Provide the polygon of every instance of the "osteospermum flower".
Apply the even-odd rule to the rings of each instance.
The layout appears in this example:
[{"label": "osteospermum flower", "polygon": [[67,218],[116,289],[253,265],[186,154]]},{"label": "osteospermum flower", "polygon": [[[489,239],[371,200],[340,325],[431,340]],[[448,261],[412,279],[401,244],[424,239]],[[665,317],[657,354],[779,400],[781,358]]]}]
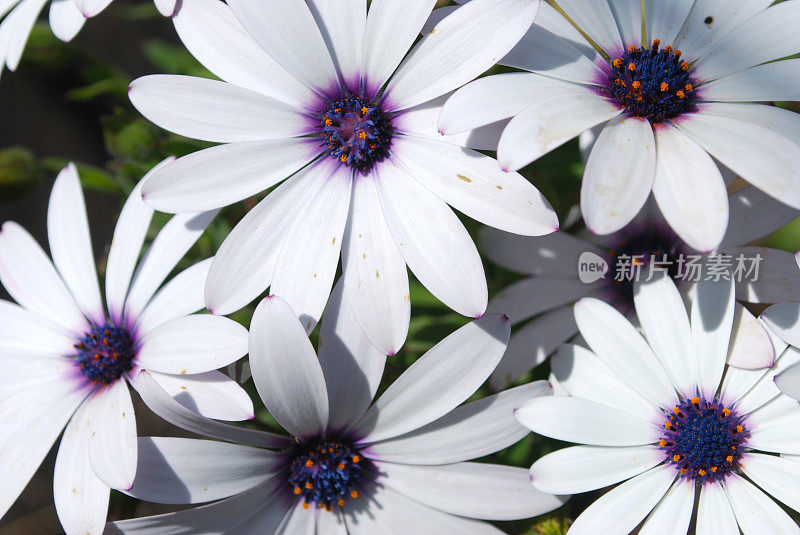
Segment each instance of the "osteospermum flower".
[{"label": "osteospermum flower", "polygon": [[414,363],[372,405],[387,359],[366,340],[338,284],[331,297],[323,324],[318,358],[302,326],[287,303],[277,297],[267,297],[258,307],[251,323],[250,362],[255,384],[269,412],[292,436],[287,437],[206,421],[188,412],[158,390],[151,396],[147,374],[139,374],[140,392],[159,415],[191,431],[255,447],[205,440],[153,437],[140,439],[139,467],[130,495],[159,503],[198,503],[222,499],[216,503],[180,512],[113,523],[107,532],[131,534],[186,532],[298,534],[303,533],[357,534],[418,533],[501,534],[495,527],[472,519],[506,520],[531,517],[557,508],[565,499],[532,489],[526,469],[465,461],[493,453],[518,441],[526,430],[514,420],[513,409],[532,397],[550,395],[550,385],[542,380],[460,406],[483,383],[504,352],[509,333],[508,318],[490,314],[454,332]]},{"label": "osteospermum flower", "polygon": [[367,14],[366,1],[230,0],[229,6],[213,0],[186,0],[174,22],[182,41],[197,59],[226,82],[179,76],[148,76],[132,82],[130,100],[149,119],[168,130],[194,138],[226,143],[185,157],[155,173],[142,190],[148,204],[172,213],[215,208],[255,195],[292,175],[244,218],[226,239],[212,265],[206,291],[207,306],[215,313],[230,313],[251,301],[267,289],[287,300],[309,330],[316,324],[328,297],[342,251],[345,293],[368,337],[385,353],[394,354],[405,341],[411,311],[406,265],[433,294],[459,313],[479,317],[485,310],[488,292],[477,248],[449,205],[482,222],[515,233],[541,236],[557,229],[557,217],[541,194],[519,174],[504,174],[494,159],[464,147],[491,148],[497,139],[497,127],[444,138],[436,130],[436,118],[446,94],[486,70],[524,35],[537,12],[539,0],[478,0],[447,17],[403,59],[433,7],[435,0],[374,0]]},{"label": "osteospermum flower", "polygon": [[0,300],[0,370],[5,378],[0,385],[0,470],[4,477],[0,490],[0,516],[4,515],[31,478],[59,435],[64,432],[58,451],[53,482],[56,511],[64,529],[70,535],[102,534],[111,487],[125,489],[132,484],[137,462],[136,422],[127,381],[145,368],[155,384],[187,406],[210,417],[237,420],[253,418],[253,404],[244,390],[217,370],[247,353],[247,330],[231,320],[217,316],[192,314],[203,307],[202,288],[211,261],[200,262],[180,273],[159,290],[162,283],[217,213],[211,212],[175,216],[158,235],[137,267],[137,262],[153,213],[140,199],[141,181],[125,204],[116,227],[106,270],[106,310],[99,291],[83,196],[76,168],[71,163],[56,179],[49,203],[47,229],[54,266],[31,236],[17,224],[6,221],[0,230],[0,281],[18,304]]},{"label": "osteospermum flower", "polygon": [[[0,5],[0,75],[5,64],[11,71],[16,70],[33,27],[38,17],[48,0],[5,0]],[[87,18],[95,16],[104,10],[113,0],[52,0],[50,4],[49,23],[54,34],[63,41],[70,42],[82,28]],[[156,7],[164,16],[172,16],[175,12],[178,0],[154,0]]]},{"label": "osteospermum flower", "polygon": [[[513,326],[533,318],[512,335],[508,350],[492,376],[492,388],[500,389],[541,363],[559,346],[575,336],[578,330],[573,318],[572,305],[582,297],[593,296],[605,301],[630,318],[634,318],[634,281],[649,279],[655,270],[665,269],[684,294],[690,292],[698,278],[714,276],[709,258],[692,249],[673,232],[655,207],[649,203],[624,230],[605,236],[577,237],[562,230],[550,236],[532,238],[512,235],[492,229],[483,229],[479,243],[487,258],[509,270],[524,274],[525,278],[498,292],[489,303],[488,311],[509,314]],[[727,232],[717,251],[717,264],[736,280],[736,297],[739,302],[770,304],[800,298],[800,279],[793,254],[781,250],[747,245],[773,233],[798,217],[798,211],[775,200],[753,187],[748,187],[730,195],[731,214]],[[753,360],[754,354],[744,351],[731,354],[731,362],[738,366],[762,367],[770,363]],[[737,304],[737,322],[755,323],[756,317]],[[607,268],[605,274],[595,270],[595,278],[585,267],[592,262]]]},{"label": "osteospermum flower", "polygon": [[792,112],[752,101],[799,100],[797,77],[800,60],[769,62],[800,51],[796,30],[800,4],[786,1],[769,8],[772,0],[731,3],[712,0],[678,1],[650,0],[554,0],[542,7],[532,30],[501,63],[529,71],[494,76],[479,80],[458,91],[444,106],[438,123],[442,132],[451,134],[512,117],[498,144],[498,161],[507,170],[519,169],[592,127],[604,125],[584,170],[580,207],[589,230],[606,235],[625,227],[642,207],[652,191],[667,221],[684,240],[699,251],[711,251],[724,237],[728,219],[728,204],[723,180],[715,159],[770,196],[800,209],[800,118]]},{"label": "osteospermum flower", "polygon": [[[800,404],[781,394],[772,381],[775,374],[800,360],[800,351],[785,351],[770,370],[746,370],[725,366],[729,343],[760,351],[758,340],[764,334],[748,329],[733,329],[734,295],[732,283],[701,282],[689,316],[676,286],[665,276],[638,287],[635,297],[637,312],[646,340],[616,309],[589,297],[575,305],[575,319],[591,351],[578,346],[566,346],[551,360],[555,375],[570,395],[534,399],[516,411],[519,421],[539,434],[580,445],[557,451],[538,460],[531,468],[531,483],[542,492],[565,493],[586,492],[623,482],[592,503],[573,523],[569,535],[591,534],[628,535],[643,521],[639,534],[686,534],[694,517],[697,535],[742,533],[752,535],[767,533],[798,534],[800,527],[769,495],[796,510],[800,508],[797,480],[800,463],[781,455],[800,453],[800,436],[797,432]],[[786,346],[776,341],[776,355]]]}]

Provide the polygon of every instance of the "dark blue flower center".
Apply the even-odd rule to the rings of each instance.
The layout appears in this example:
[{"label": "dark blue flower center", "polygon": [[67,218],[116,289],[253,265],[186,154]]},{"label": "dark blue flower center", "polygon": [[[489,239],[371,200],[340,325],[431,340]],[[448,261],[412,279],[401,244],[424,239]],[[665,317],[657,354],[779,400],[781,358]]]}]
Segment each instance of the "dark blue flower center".
[{"label": "dark blue flower center", "polygon": [[91,383],[106,385],[112,383],[132,369],[135,356],[134,346],[132,338],[126,329],[108,322],[101,326],[93,324],[88,332],[83,335],[75,346],[76,351],[74,358],[82,373]]},{"label": "dark blue flower center", "polygon": [[611,97],[631,115],[649,120],[653,124],[661,123],[679,116],[693,110],[694,106],[697,83],[692,77],[690,64],[681,59],[681,50],[674,50],[670,45],[660,50],[660,41],[655,39],[650,48],[630,46],[622,57],[613,59],[607,85],[604,94]]},{"label": "dark blue flower center", "polygon": [[658,446],[665,452],[667,461],[673,465],[683,477],[702,482],[720,480],[737,468],[742,449],[742,445],[748,434],[739,416],[729,408],[725,407],[715,399],[710,401],[696,397],[679,403],[663,424],[665,432]]},{"label": "dark blue flower center", "polygon": [[350,500],[358,498],[366,473],[370,468],[370,462],[363,458],[353,446],[341,441],[315,441],[298,444],[292,453],[288,480],[294,495],[301,500],[306,508],[311,504],[329,511],[335,505],[342,507]]},{"label": "dark blue flower center", "polygon": [[346,93],[338,100],[331,103],[328,109],[320,113],[321,131],[326,152],[342,164],[366,174],[371,170],[374,164],[387,158],[394,133],[390,115],[384,112],[379,102],[371,101],[363,96]]}]

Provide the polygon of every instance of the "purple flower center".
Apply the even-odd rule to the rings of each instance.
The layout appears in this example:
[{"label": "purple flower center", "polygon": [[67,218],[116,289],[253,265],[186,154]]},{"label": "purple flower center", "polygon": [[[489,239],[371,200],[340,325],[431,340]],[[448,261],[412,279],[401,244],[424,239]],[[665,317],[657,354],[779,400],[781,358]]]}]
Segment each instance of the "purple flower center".
[{"label": "purple flower center", "polygon": [[358,498],[366,472],[370,470],[371,464],[359,454],[358,450],[348,443],[341,441],[314,440],[296,445],[291,455],[288,481],[294,495],[301,501],[307,509],[310,503],[330,511],[334,505],[342,507],[350,500]]},{"label": "purple flower center", "polygon": [[742,449],[742,445],[748,433],[742,422],[742,418],[715,399],[710,401],[696,397],[678,404],[664,422],[665,433],[658,445],[665,452],[667,461],[676,468],[682,477],[701,482],[721,480],[737,468]]},{"label": "purple flower center", "polygon": [[74,346],[76,350],[74,358],[83,376],[92,383],[106,385],[114,382],[133,368],[133,362],[135,355],[133,340],[127,330],[107,321],[103,326],[93,324],[88,332],[83,335]]},{"label": "purple flower center", "polygon": [[328,109],[320,113],[321,132],[326,152],[342,164],[355,169],[365,174],[371,170],[374,164],[387,158],[394,133],[390,115],[384,112],[379,101],[371,101],[363,95],[356,95],[348,92],[343,94],[339,100],[331,103]]},{"label": "purple flower center", "polygon": [[650,48],[636,47],[631,45],[621,57],[613,59],[606,86],[602,91],[604,95],[612,98],[631,115],[648,120],[652,124],[661,123],[691,111],[694,107],[697,83],[693,78],[690,64],[681,59],[681,50],[674,50],[670,45],[660,50],[660,41],[655,39]]}]

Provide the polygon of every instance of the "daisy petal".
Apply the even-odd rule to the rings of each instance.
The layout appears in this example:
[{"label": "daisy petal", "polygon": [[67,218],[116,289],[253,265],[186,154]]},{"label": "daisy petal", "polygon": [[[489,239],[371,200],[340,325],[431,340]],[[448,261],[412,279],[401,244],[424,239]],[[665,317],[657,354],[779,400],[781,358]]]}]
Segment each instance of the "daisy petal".
[{"label": "daisy petal", "polygon": [[378,192],[386,222],[405,261],[422,284],[449,307],[461,314],[476,317],[484,313],[488,298],[488,292],[480,256],[471,238],[461,222],[448,206],[411,177],[398,165],[386,164],[376,168]]},{"label": "daisy petal", "polygon": [[49,320],[66,329],[72,334],[83,334],[89,324],[78,308],[72,296],[43,250],[28,232],[16,223],[8,221],[0,227],[0,281],[11,296],[27,310]]},{"label": "daisy petal", "polygon": [[774,380],[777,387],[786,395],[796,399],[800,400],[800,365],[795,365],[790,367],[779,375],[776,375]]},{"label": "daisy petal", "polygon": [[800,527],[768,496],[753,485],[732,472],[723,484],[740,528],[744,535],[757,535],[765,533],[775,533],[796,534],[800,533]]},{"label": "daisy petal", "polygon": [[559,440],[601,446],[637,446],[657,442],[659,432],[656,424],[618,409],[581,398],[555,396],[535,398],[526,403],[515,411],[517,419],[524,425],[535,432]]},{"label": "daisy petal", "polygon": [[665,465],[650,470],[622,484],[605,494],[586,509],[575,521],[570,528],[570,535],[584,535],[600,533],[607,535],[627,535],[648,515],[664,496],[672,485],[677,471],[671,466]]},{"label": "daisy petal", "polygon": [[[682,48],[688,52],[687,57],[693,60],[701,57],[716,44],[720,37],[726,36],[732,29],[756,14],[766,9],[775,0],[754,0],[733,5],[727,0],[700,0],[695,2],[681,30],[675,40]],[[705,23],[709,18],[712,20],[710,25]]]},{"label": "daisy petal", "polygon": [[203,314],[181,317],[165,323],[146,333],[139,342],[140,348],[137,353],[136,364],[143,368],[163,373],[178,374],[192,374],[205,372],[221,368],[243,357],[248,352],[248,332],[242,325],[226,317]]},{"label": "daisy petal", "polygon": [[224,82],[202,78],[178,75],[150,75],[134,80],[130,85],[129,96],[132,103],[141,114],[160,127],[180,135],[200,140],[223,143],[292,137],[309,132],[311,123],[294,107],[256,92]]},{"label": "daisy petal", "polygon": [[768,333],[762,324],[742,304],[736,303],[733,321],[733,327],[727,359],[727,364],[738,368],[751,369],[764,369],[772,366],[776,356]]},{"label": "daisy petal", "polygon": [[492,299],[488,307],[489,312],[507,314],[510,318],[513,326],[543,312],[547,312],[573,302],[585,296],[595,289],[597,285],[587,284],[575,279],[554,279],[539,277],[530,277],[519,281],[498,292]]},{"label": "daisy petal", "polygon": [[609,3],[620,32],[623,44],[641,46],[643,13],[642,12],[642,2],[635,0],[609,0]]},{"label": "daisy petal", "polygon": [[88,401],[88,425],[91,436],[88,454],[93,469],[102,482],[112,488],[123,490],[129,489],[133,483],[137,464],[136,423],[132,402],[126,381],[120,380],[99,390]]},{"label": "daisy petal", "polygon": [[[621,379],[642,396],[661,407],[668,407],[674,404],[676,397],[668,376],[651,348],[625,317],[610,305],[594,298],[585,298],[575,304],[575,319],[582,335],[597,356]],[[637,355],[637,359],[631,359],[629,355]]]},{"label": "daisy petal", "polygon": [[716,248],[724,237],[728,223],[728,196],[724,181],[717,165],[705,150],[681,132],[670,126],[655,129],[657,160],[653,194],[663,215],[669,224],[684,241],[695,250],[707,252]]},{"label": "daisy petal", "polygon": [[732,282],[723,280],[717,281],[703,280],[698,283],[696,296],[691,308],[692,349],[696,365],[696,377],[699,392],[707,398],[713,397],[721,381],[727,358],[735,308],[735,294]]},{"label": "daisy petal", "polygon": [[800,300],[800,281],[795,254],[776,249],[761,247],[735,247],[722,252],[732,256],[735,270],[741,265],[736,282],[736,293],[738,299],[752,303],[775,303]]},{"label": "daisy petal", "polygon": [[342,257],[343,267],[343,291],[352,311],[367,336],[382,353],[393,355],[399,351],[405,341],[408,332],[410,317],[410,296],[406,264],[395,244],[384,217],[375,183],[376,178],[359,176],[354,180],[350,212],[344,237]]},{"label": "daisy petal", "polygon": [[282,248],[278,254],[270,291],[288,302],[308,331],[312,331],[319,319],[330,294],[339,261],[342,239],[348,216],[353,179],[353,170],[330,160],[324,160],[308,170],[311,177],[311,190],[305,192],[307,202],[302,217],[297,217],[285,236]]},{"label": "daisy petal", "polygon": [[695,484],[691,481],[684,479],[675,482],[647,519],[641,529],[639,535],[686,535],[692,519],[695,494]]},{"label": "daisy petal", "polygon": [[783,340],[796,347],[800,347],[800,303],[781,303],[770,307],[760,316],[767,326]]},{"label": "daisy petal", "polygon": [[12,350],[63,355],[67,355],[74,352],[75,339],[71,334],[15,304],[4,300],[0,300],[0,348],[4,351]]},{"label": "daisy petal", "polygon": [[800,463],[795,460],[777,456],[754,453],[749,453],[740,462],[743,471],[747,477],[774,497],[795,510],[800,509],[800,492],[797,487],[796,482],[800,476]]},{"label": "daisy petal", "polygon": [[248,420],[254,418],[254,409],[252,401],[246,391],[235,381],[223,373],[214,370],[205,373],[186,375],[173,375],[150,372],[150,376],[155,380],[162,389],[185,407],[207,418],[234,421]]},{"label": "daisy petal", "polygon": [[[550,204],[539,191],[519,174],[503,172],[494,159],[474,151],[445,142],[410,136],[396,138],[392,146],[392,154],[401,165],[426,188],[460,212],[489,226],[517,234],[538,236],[551,233],[558,228],[558,219]],[[430,154],[437,154],[435,166],[430,165]]]},{"label": "daisy petal", "polygon": [[360,71],[362,63],[362,53],[364,46],[364,37],[367,15],[367,3],[363,0],[310,0],[309,7],[315,17],[320,30],[329,50],[337,70],[342,76],[345,82],[351,89],[358,90],[360,83]]},{"label": "daisy petal", "polygon": [[154,3],[159,12],[163,15],[168,17],[172,17],[176,13],[178,5],[179,0],[154,0]]},{"label": "daisy petal", "polygon": [[694,0],[682,0],[666,3],[659,0],[645,0],[645,18],[647,26],[647,35],[653,38],[658,38],[664,43],[674,43],[676,37],[688,15],[694,3]]},{"label": "daisy petal", "polygon": [[388,439],[419,428],[447,414],[475,392],[488,377],[504,353],[510,332],[510,326],[507,318],[499,315],[487,315],[459,329],[440,342],[420,358],[395,381],[367,412],[356,427],[364,443]]},{"label": "daisy petal", "polygon": [[323,431],[327,425],[329,417],[329,406],[325,378],[314,350],[302,326],[288,304],[279,297],[271,296],[261,301],[251,320],[250,365],[257,389],[268,410],[282,426],[294,436],[303,437],[314,436]]},{"label": "daisy petal", "polygon": [[696,532],[697,535],[740,535],[740,533],[732,507],[723,487],[720,483],[713,482],[705,485],[701,488],[698,508]]},{"label": "daisy petal", "polygon": [[88,456],[91,434],[90,423],[91,411],[87,409],[90,404],[84,403],[76,412],[64,431],[58,450],[53,477],[53,493],[58,520],[66,533],[102,533],[106,520],[110,494],[110,488],[97,478],[93,470]]},{"label": "daisy petal", "polygon": [[0,52],[4,52],[0,57],[0,68],[4,60],[9,70],[15,71],[19,64],[24,49],[34,25],[47,0],[28,0],[17,4],[0,24]]},{"label": "daisy petal", "polygon": [[237,19],[253,38],[275,61],[309,87],[321,93],[338,88],[339,76],[319,28],[306,2],[302,0],[230,0],[229,5]]},{"label": "daisy petal", "polygon": [[79,10],[87,19],[95,16],[102,12],[111,2],[113,0],[74,0],[76,5]]},{"label": "daisy petal", "polygon": [[559,0],[559,4],[575,23],[603,48],[613,55],[620,53],[624,46],[613,14],[607,0]]},{"label": "daisy petal", "polygon": [[730,216],[725,237],[720,245],[723,249],[729,247],[744,245],[763,238],[784,227],[800,216],[800,211],[786,205],[767,195],[755,187],[747,187],[732,194],[729,199],[730,207]]},{"label": "daisy petal", "polygon": [[175,266],[200,237],[219,211],[210,211],[198,214],[180,214],[173,217],[161,230],[144,255],[135,272],[125,304],[124,315],[128,321],[135,321],[150,301],[152,297]]},{"label": "daisy petal", "polygon": [[480,463],[460,463],[435,467],[406,465],[393,463],[378,463],[379,469],[385,476],[387,485],[411,499],[422,502],[428,506],[453,515],[490,520],[513,520],[537,516],[558,508],[566,501],[566,497],[559,497],[536,490],[530,483],[528,471],[522,468]]},{"label": "daisy petal", "polygon": [[74,0],[55,0],[51,2],[49,17],[49,23],[54,35],[64,42],[69,42],[74,38],[84,25],[86,18],[77,8]]},{"label": "daisy petal", "polygon": [[223,207],[265,191],[303,167],[319,154],[320,148],[316,139],[300,138],[301,139],[250,141],[217,146],[190,154],[153,173],[142,189],[143,196],[149,205],[161,211],[172,213],[194,213]]},{"label": "daisy petal", "polygon": [[[264,529],[263,523],[258,523],[257,527],[251,522],[248,530],[240,533],[272,533],[275,535],[317,535],[317,520],[319,514],[323,512],[326,516],[337,517],[339,512],[330,511],[332,512],[318,510],[311,512],[304,508],[300,502],[295,502],[281,520],[279,525],[273,530]],[[342,535],[347,535],[346,529],[342,525]]]},{"label": "daisy petal", "polygon": [[[800,361],[800,352],[795,348],[791,347],[778,358],[773,366],[765,372],[763,369],[750,371],[733,368],[728,369],[729,374],[733,371],[738,371],[743,377],[738,380],[743,384],[739,392],[743,391],[746,386],[751,386],[748,390],[736,400],[736,410],[741,414],[747,414],[755,411],[767,404],[781,394],[774,381],[774,377]],[[766,420],[755,415],[749,416],[754,423],[769,423],[775,419],[767,411]],[[781,432],[780,426],[772,430]],[[790,398],[777,398],[783,400],[788,402]]]},{"label": "daisy petal", "polygon": [[344,285],[341,279],[339,283],[335,286],[323,317],[320,334],[319,361],[323,371],[327,388],[330,409],[329,428],[336,430],[347,429],[361,417],[370,404],[379,386],[386,362],[385,354],[377,350],[365,335],[357,320],[353,309],[344,294]]},{"label": "daisy petal", "polygon": [[184,438],[160,437],[143,437],[138,439],[139,455],[135,481],[126,494],[146,501],[165,504],[190,504],[206,502],[239,494],[262,484],[278,472],[285,461],[282,456],[266,450],[221,442]]},{"label": "daisy petal", "polygon": [[587,88],[565,84],[559,93],[534,102],[513,118],[501,136],[498,147],[498,161],[503,168],[513,171],[518,170],[596,125],[606,122],[618,116],[622,112],[617,106]]},{"label": "daisy petal", "polygon": [[484,457],[514,444],[528,434],[528,430],[518,423],[513,416],[513,411],[527,401],[537,396],[549,396],[553,389],[546,381],[537,381],[468,403],[455,409],[446,415],[412,432],[384,441],[369,445],[367,456],[376,460],[405,464],[424,465],[444,465]]},{"label": "daisy petal", "polygon": [[795,59],[770,63],[745,70],[725,77],[710,83],[702,87],[702,98],[714,101],[729,101],[738,102],[755,101],[796,100],[800,99],[800,92],[797,87],[800,82],[800,77],[797,73],[800,64],[800,60]]},{"label": "daisy petal", "polygon": [[585,492],[602,488],[630,478],[647,471],[664,461],[664,453],[654,446],[620,447],[574,446],[546,455],[534,463],[530,470],[530,479],[534,487],[544,492],[561,495]]},{"label": "daisy petal", "polygon": [[656,146],[652,128],[647,121],[625,116],[620,116],[611,121],[601,132],[588,159],[581,188],[581,204],[583,216],[589,229],[596,234],[609,234],[620,230],[636,216],[644,205],[653,187],[656,171]]},{"label": "daisy petal", "polygon": [[475,0],[458,9],[442,21],[418,44],[397,70],[387,86],[385,97],[390,109],[401,110],[425,102],[459,87],[487,70],[514,47],[530,27],[538,10],[539,2],[527,0]]},{"label": "daisy petal", "polygon": [[[796,144],[800,144],[800,115],[790,110],[764,104],[734,102],[710,102],[703,105],[703,114],[719,116],[726,118],[745,121],[767,129],[792,141]],[[773,199],[773,203],[779,203]]]}]

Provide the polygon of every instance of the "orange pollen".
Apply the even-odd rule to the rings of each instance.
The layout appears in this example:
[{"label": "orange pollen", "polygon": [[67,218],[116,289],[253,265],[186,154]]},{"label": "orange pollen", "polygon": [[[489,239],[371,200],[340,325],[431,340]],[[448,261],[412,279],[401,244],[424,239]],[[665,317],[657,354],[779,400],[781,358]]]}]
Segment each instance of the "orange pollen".
[{"label": "orange pollen", "polygon": [[303,507],[304,509],[308,509],[309,505],[307,502],[305,503],[303,503]]},{"label": "orange pollen", "polygon": [[345,500],[341,499],[336,503],[341,507],[345,507],[343,506],[346,504]]},{"label": "orange pollen", "polygon": [[681,458],[681,456],[676,454],[676,455],[673,456],[673,461],[675,462],[679,462]]},{"label": "orange pollen", "polygon": [[724,408],[722,412],[723,412],[723,416],[727,417],[731,412],[731,410],[730,409]]},{"label": "orange pollen", "polygon": [[663,82],[660,87],[660,89],[662,92],[666,92],[669,88],[669,84],[667,82]]},{"label": "orange pollen", "polygon": [[338,468],[340,470],[344,470],[345,466],[345,464],[343,463],[339,463]]},{"label": "orange pollen", "polygon": [[354,490],[353,489],[350,493],[351,498],[358,498],[359,494],[358,491]]},{"label": "orange pollen", "polygon": [[713,466],[712,468],[711,466],[711,470],[714,474],[715,473],[718,471],[718,467],[717,466]]},{"label": "orange pollen", "polygon": [[733,456],[730,455],[726,457],[726,461],[730,464],[732,464],[733,460]]},{"label": "orange pollen", "polygon": [[306,461],[305,466],[310,468],[314,466],[314,462],[310,459]]},{"label": "orange pollen", "polygon": [[360,132],[358,136],[361,139],[366,139],[367,135],[366,132]]},{"label": "orange pollen", "polygon": [[698,405],[700,402],[700,398],[698,397],[694,397],[691,399],[691,403],[694,405]]},{"label": "orange pollen", "polygon": [[629,45],[628,51],[632,54],[636,51],[636,47],[633,45]]},{"label": "orange pollen", "polygon": [[741,433],[743,431],[743,427],[740,425],[739,424],[736,428],[736,432],[739,433]]},{"label": "orange pollen", "polygon": [[689,63],[684,61],[684,62],[681,63],[681,69],[685,71],[689,70]]},{"label": "orange pollen", "polygon": [[654,39],[652,43],[653,45],[657,47],[660,46],[661,41],[658,39]]},{"label": "orange pollen", "polygon": [[706,475],[706,471],[704,469],[701,469],[697,471],[700,476],[704,476]]},{"label": "orange pollen", "polygon": [[673,49],[674,48],[670,45],[667,45],[664,50],[668,53],[672,53]]},{"label": "orange pollen", "polygon": [[631,62],[628,66],[628,70],[632,72],[636,71],[636,66],[634,62]]},{"label": "orange pollen", "polygon": [[633,89],[635,90],[639,90],[641,87],[641,82],[639,81],[634,81],[632,84]]},{"label": "orange pollen", "polygon": [[621,67],[622,63],[623,60],[620,58],[618,58],[613,61],[613,65],[616,69],[617,68]]},{"label": "orange pollen", "polygon": [[356,464],[358,464],[360,461],[360,457],[356,455],[352,457],[352,462]]},{"label": "orange pollen", "polygon": [[667,443],[664,439],[661,439],[659,443],[659,446],[663,448],[666,447]]},{"label": "orange pollen", "polygon": [[313,484],[311,482],[307,482],[305,485],[305,488],[309,490],[313,489]]},{"label": "orange pollen", "polygon": [[680,408],[676,407],[673,409],[674,414],[680,416],[681,414]]},{"label": "orange pollen", "polygon": [[300,487],[295,487],[294,492],[295,495],[297,495],[301,494],[302,490]]},{"label": "orange pollen", "polygon": [[688,91],[692,91],[693,89],[693,85],[691,84],[686,84],[685,86],[685,90]]}]

